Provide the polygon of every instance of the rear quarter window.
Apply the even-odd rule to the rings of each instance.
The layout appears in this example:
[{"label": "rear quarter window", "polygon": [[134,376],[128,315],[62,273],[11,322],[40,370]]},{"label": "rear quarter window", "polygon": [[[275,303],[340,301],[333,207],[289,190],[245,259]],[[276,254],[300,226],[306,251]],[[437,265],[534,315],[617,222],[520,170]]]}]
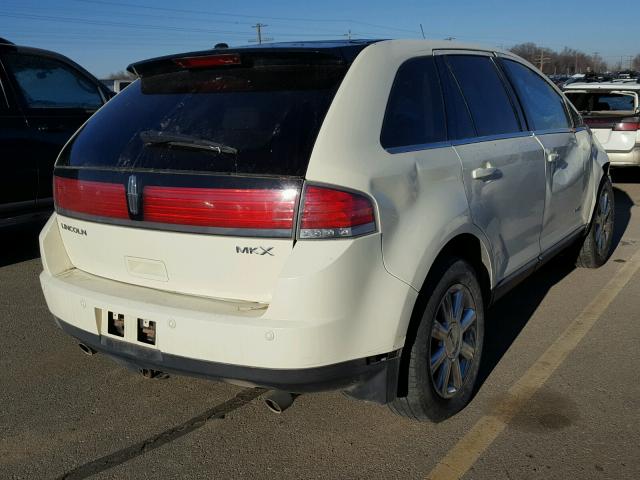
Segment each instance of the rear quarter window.
[{"label": "rear quarter window", "polygon": [[391,148],[407,146],[414,146],[438,142],[446,140],[446,123],[442,95],[433,57],[422,57],[409,60],[400,66],[391,89],[387,105],[380,138],[381,144],[384,148]]}]

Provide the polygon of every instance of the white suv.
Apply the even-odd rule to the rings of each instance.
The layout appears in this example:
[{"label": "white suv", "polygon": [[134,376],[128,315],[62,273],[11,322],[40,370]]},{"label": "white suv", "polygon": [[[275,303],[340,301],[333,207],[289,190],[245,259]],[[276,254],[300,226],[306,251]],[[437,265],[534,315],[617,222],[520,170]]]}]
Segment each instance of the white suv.
[{"label": "white suv", "polygon": [[143,61],[129,67],[141,78],[109,102],[85,124],[59,155],[54,178],[56,211],[39,237],[44,268],[40,280],[48,305],[61,329],[78,339],[86,352],[101,351],[147,373],[177,372],[296,393],[338,389],[360,399],[391,404],[393,411],[418,419],[442,420],[460,410],[471,398],[481,359],[486,306],[566,246],[580,244],[579,263],[593,268],[606,262],[611,246],[614,207],[606,155],[557,88],[523,60],[511,54],[447,42],[393,41],[294,43],[183,54]]},{"label": "white suv", "polygon": [[585,121],[608,154],[612,166],[640,166],[640,83],[632,80],[624,82],[598,83],[574,83],[565,87],[565,94],[581,113]]}]

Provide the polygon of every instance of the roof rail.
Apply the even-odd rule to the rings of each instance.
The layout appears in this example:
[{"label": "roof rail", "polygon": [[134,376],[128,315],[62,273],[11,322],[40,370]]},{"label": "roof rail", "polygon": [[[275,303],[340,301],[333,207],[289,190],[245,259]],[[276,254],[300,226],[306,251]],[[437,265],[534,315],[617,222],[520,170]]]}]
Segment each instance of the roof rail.
[{"label": "roof rail", "polygon": [[0,44],[16,45],[14,43],[2,37],[0,37]]}]

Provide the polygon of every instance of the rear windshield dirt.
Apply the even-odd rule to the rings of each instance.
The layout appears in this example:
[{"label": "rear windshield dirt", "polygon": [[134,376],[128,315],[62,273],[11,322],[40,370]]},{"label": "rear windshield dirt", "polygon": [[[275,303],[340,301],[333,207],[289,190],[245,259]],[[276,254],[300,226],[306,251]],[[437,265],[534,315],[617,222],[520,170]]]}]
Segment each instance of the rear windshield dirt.
[{"label": "rear windshield dirt", "polygon": [[93,116],[59,158],[57,166],[119,169],[145,169],[290,176],[303,176],[318,132],[334,95],[348,68],[344,64],[329,65],[297,64],[228,69],[182,70],[142,78],[118,94]]}]

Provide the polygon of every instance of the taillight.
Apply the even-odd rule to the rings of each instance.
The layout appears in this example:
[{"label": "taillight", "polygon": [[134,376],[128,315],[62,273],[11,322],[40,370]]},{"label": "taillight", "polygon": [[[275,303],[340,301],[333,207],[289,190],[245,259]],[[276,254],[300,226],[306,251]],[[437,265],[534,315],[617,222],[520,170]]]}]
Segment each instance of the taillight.
[{"label": "taillight", "polygon": [[589,118],[584,120],[587,125],[593,128],[611,128],[612,124],[612,123],[611,119],[606,119],[602,120],[602,119]]},{"label": "taillight", "polygon": [[56,209],[62,213],[69,212],[77,213],[100,217],[107,217],[125,219],[129,219],[124,185],[111,183],[79,180],[54,176],[54,200]]},{"label": "taillight", "polygon": [[237,54],[217,54],[219,55],[197,56],[178,58],[173,59],[173,62],[183,68],[190,69],[215,67],[220,66],[237,65],[241,65],[241,57]]},{"label": "taillight", "polygon": [[640,120],[633,118],[635,119],[624,119],[620,122],[615,124],[613,128],[614,131],[636,131],[640,130]]},{"label": "taillight", "polygon": [[281,236],[290,235],[293,228],[296,204],[299,192],[298,188],[278,189],[240,189],[218,188],[193,188],[154,186],[146,186],[143,192],[143,217],[145,221],[168,224],[227,229],[245,229],[258,230],[267,235]]},{"label": "taillight", "polygon": [[376,230],[374,210],[371,200],[360,194],[316,186],[307,186],[304,192],[298,237],[302,239],[341,238],[352,237],[370,233]]}]

